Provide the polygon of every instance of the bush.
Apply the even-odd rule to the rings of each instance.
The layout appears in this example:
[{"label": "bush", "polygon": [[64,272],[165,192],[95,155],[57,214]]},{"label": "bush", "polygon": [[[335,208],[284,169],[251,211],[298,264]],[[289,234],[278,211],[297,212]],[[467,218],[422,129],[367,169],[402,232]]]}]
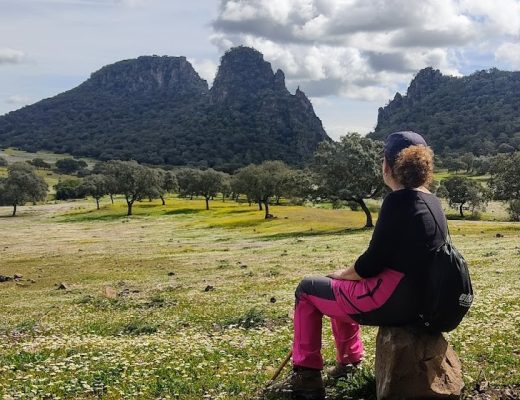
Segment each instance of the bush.
[{"label": "bush", "polygon": [[37,168],[46,169],[50,169],[51,167],[51,165],[40,158],[35,158],[27,162],[31,165],[32,165]]},{"label": "bush", "polygon": [[336,199],[334,200],[333,200],[331,204],[333,210],[334,209],[341,209],[345,207],[346,203],[345,201]]},{"label": "bush", "polygon": [[7,160],[1,156],[0,157],[0,166],[7,166],[8,164]]},{"label": "bush", "polygon": [[348,201],[347,204],[349,208],[353,211],[359,211],[360,207],[359,203],[352,201]]},{"label": "bush", "polygon": [[74,179],[68,179],[60,182],[54,186],[56,192],[55,196],[56,200],[61,200],[76,199],[84,197],[80,189],[81,181]]},{"label": "bush", "polygon": [[512,199],[514,200],[510,200],[508,207],[508,211],[510,218],[511,221],[520,221],[520,199]]},{"label": "bush", "polygon": [[56,167],[59,172],[68,174],[73,173],[77,171],[82,169],[87,168],[87,163],[85,162],[86,161],[69,158],[67,159],[61,159],[56,162]]}]

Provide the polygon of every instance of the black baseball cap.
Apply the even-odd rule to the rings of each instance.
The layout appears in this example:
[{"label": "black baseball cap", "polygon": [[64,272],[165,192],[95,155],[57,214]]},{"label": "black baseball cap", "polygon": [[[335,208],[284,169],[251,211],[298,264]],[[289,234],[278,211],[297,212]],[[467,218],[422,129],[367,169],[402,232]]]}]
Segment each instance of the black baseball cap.
[{"label": "black baseball cap", "polygon": [[425,139],[419,134],[415,132],[411,131],[399,131],[391,134],[386,138],[384,148],[384,154],[388,162],[392,165],[395,161],[400,151],[408,147],[415,145],[420,145],[427,146]]}]

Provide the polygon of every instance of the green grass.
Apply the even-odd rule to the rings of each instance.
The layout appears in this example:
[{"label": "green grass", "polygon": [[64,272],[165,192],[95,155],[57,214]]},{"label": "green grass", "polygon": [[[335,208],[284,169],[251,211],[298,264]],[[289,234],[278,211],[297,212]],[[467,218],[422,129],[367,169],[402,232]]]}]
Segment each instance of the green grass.
[{"label": "green grass", "polygon": [[[40,158],[44,161],[52,165],[57,161],[64,158],[70,158],[74,157],[66,153],[62,154],[53,153],[45,151],[32,152],[28,152],[11,148],[4,149],[0,149],[0,156],[4,157],[9,163],[21,161],[29,161],[35,158]],[[96,161],[90,158],[82,157],[77,158],[83,160],[89,165],[93,165]]]},{"label": "green grass", "polygon": [[[31,153],[23,151],[8,148],[10,149],[0,150],[0,156],[4,157],[9,163],[30,161],[35,158],[41,158],[48,163],[53,164],[60,159],[70,157],[69,155],[44,152]],[[48,199],[53,199],[53,195],[55,194],[54,186],[60,181],[66,179],[79,179],[76,176],[58,173],[50,170],[37,169],[35,172],[45,180],[49,187],[49,195]],[[4,177],[7,176],[7,167],[0,167],[0,177]],[[95,164],[93,160],[82,158],[87,164],[91,165]]]},{"label": "green grass", "polygon": [[[276,219],[266,221],[256,207],[215,199],[206,212],[203,200],[168,198],[166,207],[157,201],[136,203],[133,217],[126,217],[126,206],[119,197],[113,206],[106,198],[98,212],[92,200],[20,208],[19,218],[0,218],[2,237],[0,248],[0,275],[23,274],[23,281],[0,283],[0,397],[7,395],[17,398],[108,399],[170,398],[175,399],[249,399],[265,384],[290,347],[292,332],[291,314],[295,287],[304,275],[323,274],[352,263],[367,246],[372,231],[363,229],[364,213],[284,205],[271,207]],[[494,221],[449,221],[453,239],[470,264],[476,295],[475,304],[461,326],[447,337],[462,358],[465,383],[472,388],[482,370],[493,385],[511,384],[520,381],[520,360],[518,356],[520,305],[518,286],[520,263],[520,224]],[[351,381],[342,383],[330,393],[332,399],[373,398],[373,373],[375,328],[362,328],[367,354],[364,369]],[[335,360],[329,325],[324,323],[324,355],[329,365]],[[105,298],[103,287],[110,286],[119,294],[116,298]],[[62,281],[69,287],[68,291],[56,289]],[[0,208],[1,215],[9,215],[10,208]]]},{"label": "green grass", "polygon": [[488,175],[475,175],[472,173],[468,173],[464,171],[451,172],[446,169],[441,169],[439,170],[435,170],[434,174],[434,178],[437,182],[441,182],[442,180],[447,178],[451,176],[460,176],[465,177],[479,181],[483,183],[485,183],[489,180],[490,176]]}]

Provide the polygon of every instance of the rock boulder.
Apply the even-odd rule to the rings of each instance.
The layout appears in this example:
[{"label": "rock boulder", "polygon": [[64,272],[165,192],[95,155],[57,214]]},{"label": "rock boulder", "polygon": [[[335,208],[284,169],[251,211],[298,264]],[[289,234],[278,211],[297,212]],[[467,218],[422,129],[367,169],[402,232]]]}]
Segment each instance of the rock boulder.
[{"label": "rock boulder", "polygon": [[413,328],[403,327],[380,327],[377,335],[375,369],[378,400],[433,399],[459,399],[464,386],[462,378],[461,366],[458,356],[445,339],[442,334],[430,334]]}]

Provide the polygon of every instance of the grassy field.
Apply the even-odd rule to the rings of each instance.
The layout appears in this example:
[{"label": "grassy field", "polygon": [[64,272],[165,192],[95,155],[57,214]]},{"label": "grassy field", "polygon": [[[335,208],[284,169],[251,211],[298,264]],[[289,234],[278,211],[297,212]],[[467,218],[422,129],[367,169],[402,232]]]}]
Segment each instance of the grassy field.
[{"label": "grassy field", "polygon": [[[35,158],[40,158],[53,166],[58,159],[69,158],[72,156],[65,154],[58,154],[40,151],[42,152],[33,153],[12,149],[0,149],[0,156],[7,160],[9,164],[16,162],[22,162],[29,161]],[[79,179],[75,176],[58,173],[54,171],[40,169],[36,169],[36,173],[44,178],[49,186],[49,190],[50,198],[55,193],[54,186],[60,181],[64,179]],[[4,177],[7,176],[7,167],[0,167],[0,177]],[[93,160],[86,158],[80,158],[83,160],[90,166],[94,164]]]},{"label": "grassy field", "polygon": [[[40,158],[44,161],[52,165],[54,165],[58,160],[66,158],[72,158],[73,156],[66,154],[60,154],[43,151],[39,151],[34,153],[10,148],[5,149],[0,149],[0,156],[6,159],[10,163],[22,161],[29,161],[35,158]],[[83,157],[76,157],[84,161],[90,166],[94,164],[95,160],[89,158]]]},{"label": "grassy field", "polygon": [[[23,274],[22,281],[0,283],[0,398],[125,399],[167,398],[178,399],[249,399],[261,388],[289,349],[292,332],[291,314],[295,286],[305,274],[323,274],[352,263],[367,245],[372,231],[361,229],[365,219],[361,212],[290,206],[272,207],[277,219],[265,221],[255,207],[214,200],[211,211],[205,211],[203,200],[170,199],[165,207],[156,202],[136,204],[134,217],[125,217],[125,205],[119,200],[97,212],[93,202],[82,201],[21,208],[19,218],[0,217],[0,275]],[[469,261],[476,292],[475,305],[461,326],[447,336],[462,358],[465,383],[471,388],[483,373],[493,386],[520,382],[520,303],[518,287],[520,262],[520,223],[451,221],[450,226],[455,242]],[[355,397],[361,391],[368,400],[373,392],[374,328],[362,328],[367,350],[366,365],[352,382],[344,383],[330,393],[332,399]],[[330,364],[334,358],[330,328],[325,328],[324,354]],[[9,215],[10,208],[0,208],[0,216]],[[57,288],[63,282],[66,290]]]}]

